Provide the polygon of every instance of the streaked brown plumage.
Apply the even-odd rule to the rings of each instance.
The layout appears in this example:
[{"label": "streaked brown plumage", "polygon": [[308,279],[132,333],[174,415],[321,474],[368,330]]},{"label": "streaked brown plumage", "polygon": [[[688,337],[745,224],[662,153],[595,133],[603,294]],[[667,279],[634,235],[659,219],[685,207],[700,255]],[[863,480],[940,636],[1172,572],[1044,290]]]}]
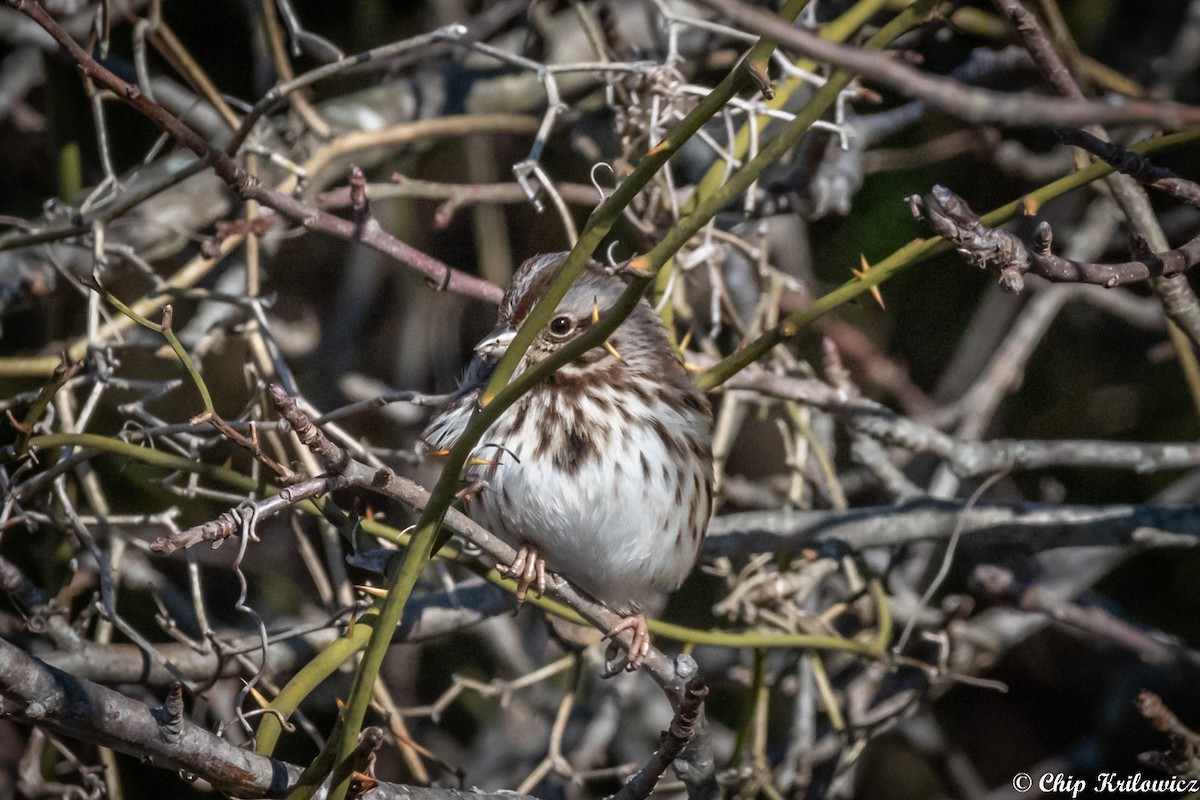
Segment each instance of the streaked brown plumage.
[{"label": "streaked brown plumage", "polygon": [[[627,622],[639,638],[627,663],[636,664],[646,644],[643,610],[655,606],[691,572],[707,523],[711,504],[711,411],[671,347],[667,331],[644,299],[608,340],[611,348],[596,347],[528,392],[502,414],[482,438],[475,454],[484,465],[472,467],[468,478],[482,487],[468,504],[471,516],[522,552],[515,565],[526,586],[538,576],[539,560],[618,612],[636,615]],[[531,258],[518,270],[501,303],[498,327],[478,345],[463,388],[434,418],[422,438],[434,451],[449,448],[457,441],[478,400],[480,390],[520,324],[544,294],[566,253]],[[609,308],[624,289],[624,283],[593,263],[568,291],[547,328],[540,333],[518,367],[518,374],[581,334],[593,321],[596,311]]]}]

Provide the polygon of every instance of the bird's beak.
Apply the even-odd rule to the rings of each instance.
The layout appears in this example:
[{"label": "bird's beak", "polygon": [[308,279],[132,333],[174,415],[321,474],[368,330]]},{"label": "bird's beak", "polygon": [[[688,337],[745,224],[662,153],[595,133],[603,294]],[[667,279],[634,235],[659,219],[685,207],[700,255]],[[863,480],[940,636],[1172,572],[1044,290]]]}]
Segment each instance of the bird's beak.
[{"label": "bird's beak", "polygon": [[485,358],[493,358],[497,359],[502,358],[517,332],[508,326],[498,326],[475,346],[474,350],[477,356]]}]

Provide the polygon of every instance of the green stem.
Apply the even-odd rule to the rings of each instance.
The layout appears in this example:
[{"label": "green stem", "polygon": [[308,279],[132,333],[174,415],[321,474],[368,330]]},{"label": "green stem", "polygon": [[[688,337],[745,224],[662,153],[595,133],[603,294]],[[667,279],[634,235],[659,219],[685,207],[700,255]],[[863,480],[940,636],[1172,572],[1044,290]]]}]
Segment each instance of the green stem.
[{"label": "green stem", "polygon": [[713,646],[738,649],[747,648],[764,648],[771,649],[786,648],[842,651],[870,657],[879,656],[876,641],[865,642],[836,635],[787,633],[763,631],[729,632],[717,630],[707,630],[693,629],[659,621],[650,621],[648,625],[651,631],[658,636],[695,645]]},{"label": "green stem", "polygon": [[[781,133],[773,139],[741,169],[732,175],[726,183],[699,201],[694,211],[678,221],[651,251],[633,262],[639,269],[649,272],[656,271],[733,199],[748,189],[766,167],[775,162],[794,148],[800,139],[836,100],[853,76],[849,71],[839,70],[829,77],[827,81],[810,99]],[[867,41],[867,47],[881,49],[903,33],[926,18],[937,0],[919,0],[894,18]]]},{"label": "green stem", "polygon": [[63,361],[55,369],[49,382],[44,385],[27,411],[19,426],[14,424],[17,430],[17,435],[13,448],[14,453],[19,457],[24,457],[28,451],[29,444],[36,426],[40,422],[53,398],[62,387],[79,369],[78,365],[73,365],[64,354]]},{"label": "green stem", "polygon": [[303,700],[344,663],[364,647],[376,626],[378,601],[341,637],[333,642],[302,667],[288,682],[269,705],[276,712],[263,715],[255,736],[256,752],[265,755],[271,755],[282,732],[282,720],[289,718]]},{"label": "green stem", "polygon": [[[751,47],[742,63],[737,66],[682,119],[671,128],[660,142],[645,154],[634,170],[594,212],[543,298],[533,308],[506,351],[481,397],[481,405],[487,406],[511,379],[525,353],[535,337],[548,323],[557,306],[626,207],[685,142],[722,108],[748,80],[743,64],[765,62],[775,49],[776,42],[763,36]],[[778,14],[783,20],[793,21],[809,0],[788,0]]]},{"label": "green stem", "polygon": [[141,315],[103,287],[92,276],[86,276],[88,280],[83,280],[84,284],[100,294],[102,298],[135,323],[149,330],[162,334],[188,373],[199,393],[206,412],[211,414],[216,412],[211,396],[204,380],[190,356],[174,332],[172,323],[173,309],[170,304],[163,308],[163,324],[155,323]]},{"label": "green stem", "polygon": [[742,705],[744,713],[737,730],[734,745],[730,756],[726,764],[726,769],[737,766],[740,762],[743,754],[750,739],[757,710],[757,704],[755,700],[758,696],[765,683],[766,651],[760,648],[754,651],[751,673],[751,683],[747,690],[747,699]]},{"label": "green stem", "polygon": [[[339,740],[328,743],[338,750],[337,767],[331,782],[330,800],[343,800],[349,787],[348,758],[354,749],[391,636],[420,573],[432,555],[442,521],[455,496],[462,469],[480,437],[513,401],[552,371],[603,342],[638,303],[652,275],[634,280],[614,305],[584,335],[545,360],[510,381],[533,338],[547,324],[557,305],[629,202],[674,153],[702,125],[725,105],[745,79],[739,66],[717,86],[646,155],[632,173],[594,213],[549,289],[518,331],[480,399],[480,407],[452,449],[402,561],[388,573],[386,588],[388,593],[380,608],[378,626],[374,629],[356,672],[344,716],[344,726]],[[774,50],[775,42],[763,36],[751,49],[746,60],[764,60]],[[787,0],[781,16],[793,20],[808,0]]]},{"label": "green stem", "polygon": [[58,447],[84,447],[130,458],[152,466],[158,466],[169,470],[193,472],[222,482],[228,485],[250,491],[262,488],[261,484],[229,468],[208,464],[117,439],[104,435],[88,433],[58,433],[34,436],[28,442],[30,448],[48,449]]},{"label": "green stem", "polygon": [[334,776],[331,800],[343,798],[350,781],[344,767],[355,746],[372,694],[373,685],[391,640],[391,634],[400,620],[404,607],[424,566],[432,556],[437,535],[445,515],[454,500],[460,479],[460,472],[479,439],[505,409],[529,389],[562,365],[577,358],[604,341],[639,302],[650,277],[634,280],[608,311],[581,336],[562,348],[550,357],[527,370],[500,391],[493,401],[474,415],[452,450],[412,536],[410,545],[398,567],[389,570],[385,587],[388,593],[380,608],[378,625],[374,630],[355,676],[344,717],[345,725],[338,747],[339,773]]},{"label": "green stem", "polygon": [[[861,0],[840,16],[822,28],[818,35],[827,41],[842,42],[848,38],[885,5],[889,0]],[[709,196],[721,185],[726,173],[726,163],[718,159],[708,170],[682,208],[683,215],[692,213],[701,200]],[[782,110],[796,90],[808,83],[807,79],[796,74],[785,79],[776,90],[775,96],[766,103],[770,110]],[[751,139],[751,125],[748,120],[736,132],[730,150],[732,159],[741,160],[748,151]],[[802,59],[794,66],[811,74],[818,69],[816,62],[809,59]],[[760,117],[755,121],[761,131],[772,121],[769,117]]]},{"label": "green stem", "polygon": [[[715,388],[824,314],[866,292],[906,268],[952,248],[952,244],[941,237],[913,240],[870,268],[862,279],[855,279],[824,295],[808,306],[791,314],[776,326],[700,374],[696,381],[703,390]],[[997,226],[1021,213],[1028,198],[1039,206],[1063,194],[1111,174],[1115,170],[1106,163],[1096,162],[981,216],[982,221],[989,226]],[[1129,148],[1131,152],[1144,155],[1200,141],[1200,127],[1165,136],[1145,140]]]},{"label": "green stem", "polygon": [[210,414],[215,414],[215,407],[205,381],[200,373],[191,357],[174,332],[172,328],[164,326],[162,332],[167,341],[193,382],[199,393],[206,412]]}]

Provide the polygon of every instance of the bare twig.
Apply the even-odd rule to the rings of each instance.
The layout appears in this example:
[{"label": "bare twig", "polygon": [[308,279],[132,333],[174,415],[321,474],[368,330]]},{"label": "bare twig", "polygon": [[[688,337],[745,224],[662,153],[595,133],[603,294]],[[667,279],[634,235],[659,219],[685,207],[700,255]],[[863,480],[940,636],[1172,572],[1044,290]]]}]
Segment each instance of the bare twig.
[{"label": "bare twig", "polygon": [[695,677],[686,684],[682,701],[676,709],[669,729],[664,732],[661,744],[648,763],[623,786],[621,790],[612,796],[611,800],[644,800],[655,787],[668,766],[681,754],[693,735],[708,689],[701,678]]},{"label": "bare twig", "polygon": [[882,54],[822,40],[818,36],[782,22],[772,14],[738,0],[700,0],[747,30],[774,38],[784,47],[792,48],[812,58],[844,68],[881,83],[905,95],[921,99],[933,106],[975,123],[991,123],[1012,126],[1105,124],[1147,122],[1169,129],[1183,128],[1200,122],[1200,109],[1176,103],[1164,102],[1158,103],[1125,99],[1119,105],[1077,100],[1057,100],[1022,94],[1008,94],[969,87],[951,79],[932,76]]},{"label": "bare twig", "polygon": [[[134,85],[125,82],[101,65],[77,44],[39,4],[25,0],[8,0],[9,5],[33,19],[61,44],[77,63],[83,76],[109,90],[206,162],[221,179],[244,199],[255,200],[302,224],[306,229],[325,232],[347,240],[356,238],[356,225],[263,184],[248,174],[225,153],[214,147],[159,104],[152,101]],[[364,232],[359,241],[422,273],[439,289],[463,294],[495,302],[501,294],[499,288],[490,283],[458,271],[386,233],[381,228]]]},{"label": "bare twig", "polygon": [[[1157,694],[1144,690],[1137,696],[1138,711],[1160,732],[1168,735],[1171,746],[1169,751],[1144,753],[1139,756],[1140,762],[1164,771],[1171,775],[1193,779],[1200,778],[1200,735],[1180,722]],[[1192,791],[1191,787],[1167,787],[1163,791]]]}]

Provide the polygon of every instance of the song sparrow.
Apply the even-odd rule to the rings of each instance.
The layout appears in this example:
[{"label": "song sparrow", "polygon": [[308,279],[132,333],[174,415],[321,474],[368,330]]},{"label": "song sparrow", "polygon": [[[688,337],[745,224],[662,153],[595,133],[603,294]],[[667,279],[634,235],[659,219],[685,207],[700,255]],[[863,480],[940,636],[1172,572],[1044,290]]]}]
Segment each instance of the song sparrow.
[{"label": "song sparrow", "polygon": [[[605,343],[562,367],[511,405],[483,435],[466,478],[472,485],[469,515],[520,551],[506,573],[519,578],[519,601],[533,584],[544,591],[546,569],[559,573],[617,612],[628,615],[609,635],[630,628],[634,637],[623,665],[632,670],[649,649],[644,611],[657,612],[666,593],[677,587],[693,567],[711,511],[711,410],[672,349],[665,327],[644,298]],[[442,452],[454,445],[475,408],[480,391],[521,324],[549,286],[566,252],[533,257],[519,268],[501,302],[498,327],[477,345],[462,387],[439,412],[421,437],[431,449]],[[521,361],[517,375],[583,333],[626,287],[622,281],[593,261],[572,286]]]}]

